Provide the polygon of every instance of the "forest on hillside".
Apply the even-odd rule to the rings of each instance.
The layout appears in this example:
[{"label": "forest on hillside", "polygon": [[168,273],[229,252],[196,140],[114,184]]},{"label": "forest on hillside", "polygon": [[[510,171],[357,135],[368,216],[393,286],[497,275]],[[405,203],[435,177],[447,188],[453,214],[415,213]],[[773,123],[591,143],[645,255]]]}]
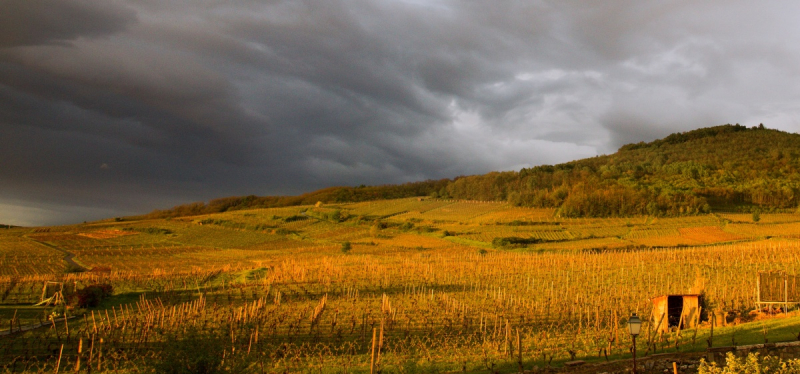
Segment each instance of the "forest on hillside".
[{"label": "forest on hillside", "polygon": [[179,206],[168,210],[151,212],[150,216],[157,217],[210,213],[239,209],[313,204],[318,201],[329,203],[353,202],[419,196],[430,196],[436,198],[493,201],[507,201],[516,206],[556,208],[559,215],[567,217],[596,217],[640,215],[673,216],[706,213],[714,209],[749,211],[795,210],[797,206],[800,186],[800,135],[765,128],[762,124],[753,128],[728,124],[674,134],[648,143],[642,142],[623,146],[616,153],[555,165],[543,165],[514,172],[492,172],[488,174],[384,186],[333,187],[298,196],[282,197],[233,197]]},{"label": "forest on hillside", "polygon": [[725,125],[676,134],[651,142],[625,145],[615,154],[580,160],[558,165],[544,165],[515,172],[497,173],[462,178],[451,182],[441,194],[455,198],[506,200],[516,205],[535,207],[556,207],[562,216],[621,216],[641,214],[673,216],[708,212],[713,208],[757,210],[795,209],[798,203],[796,195],[800,189],[799,159],[800,135],[767,129],[762,126],[751,128],[739,125]]}]

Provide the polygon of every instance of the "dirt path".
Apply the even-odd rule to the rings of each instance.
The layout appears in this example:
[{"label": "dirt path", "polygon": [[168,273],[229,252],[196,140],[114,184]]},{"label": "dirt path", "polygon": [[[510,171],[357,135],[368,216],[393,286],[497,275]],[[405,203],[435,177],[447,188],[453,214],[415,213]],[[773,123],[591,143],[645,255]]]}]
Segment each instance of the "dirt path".
[{"label": "dirt path", "polygon": [[76,256],[74,254],[56,246],[52,244],[27,237],[28,239],[40,244],[41,244],[58,251],[64,254],[63,260],[68,264],[68,268],[75,269],[80,269],[83,271],[88,271],[89,269],[79,264],[72,259]]}]

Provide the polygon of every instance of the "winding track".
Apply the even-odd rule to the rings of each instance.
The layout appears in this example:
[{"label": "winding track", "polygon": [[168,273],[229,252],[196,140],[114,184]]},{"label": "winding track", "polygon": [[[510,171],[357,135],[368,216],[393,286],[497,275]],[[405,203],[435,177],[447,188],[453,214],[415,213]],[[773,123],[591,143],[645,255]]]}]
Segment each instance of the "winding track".
[{"label": "winding track", "polygon": [[[86,272],[88,269],[74,261],[75,254],[74,254],[47,242],[36,240],[26,236],[28,239],[58,251],[64,253],[63,259],[68,265],[76,269],[81,269]],[[18,326],[16,329],[12,327],[12,328],[8,330],[0,331],[0,336],[5,336],[49,326],[53,323],[63,321],[63,317],[52,322],[48,322],[28,325],[22,326]],[[66,318],[69,319],[75,318],[75,316],[71,316]]]},{"label": "winding track", "polygon": [[40,241],[26,236],[28,239],[56,250],[64,254],[63,260],[67,263],[70,268],[76,269],[80,269],[83,271],[88,271],[89,269],[79,264],[72,259],[76,256],[72,253],[47,242]]}]

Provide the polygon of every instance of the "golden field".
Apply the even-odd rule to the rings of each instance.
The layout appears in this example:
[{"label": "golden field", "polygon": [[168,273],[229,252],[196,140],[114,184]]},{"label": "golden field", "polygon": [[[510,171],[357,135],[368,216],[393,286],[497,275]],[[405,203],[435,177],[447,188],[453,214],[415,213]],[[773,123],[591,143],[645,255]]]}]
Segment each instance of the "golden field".
[{"label": "golden field", "polygon": [[[60,227],[0,229],[0,328],[10,331],[68,313],[79,317],[30,331],[0,337],[0,369],[13,372],[70,371],[90,366],[93,371],[160,372],[158,364],[179,361],[191,366],[200,358],[210,361],[219,372],[450,372],[495,370],[506,372],[558,364],[575,359],[601,360],[629,355],[630,340],[624,323],[636,311],[645,322],[640,354],[705,348],[705,329],[656,335],[650,329],[651,297],[669,293],[704,293],[708,311],[742,319],[754,308],[757,272],[779,270],[796,273],[800,268],[800,214],[763,214],[757,223],[740,214],[713,214],[681,217],[559,218],[552,209],[525,209],[502,203],[411,198],[376,202],[233,211],[209,215],[151,220],[123,219]],[[41,300],[44,281],[64,282],[66,293],[99,283],[114,286],[112,295],[93,308],[30,307]],[[502,247],[497,244],[501,238],[524,238],[528,244]],[[62,260],[71,253],[82,272]]]}]

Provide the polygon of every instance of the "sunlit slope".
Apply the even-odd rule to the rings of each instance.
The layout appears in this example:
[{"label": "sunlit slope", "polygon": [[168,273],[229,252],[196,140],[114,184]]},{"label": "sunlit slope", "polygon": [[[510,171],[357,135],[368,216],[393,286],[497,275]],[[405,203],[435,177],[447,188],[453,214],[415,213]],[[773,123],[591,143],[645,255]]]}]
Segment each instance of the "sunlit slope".
[{"label": "sunlit slope", "polygon": [[[163,350],[202,337],[232,360],[263,359],[272,370],[294,372],[310,368],[352,367],[354,373],[370,370],[372,342],[384,340],[381,368],[391,371],[417,361],[428,372],[485,371],[486,364],[508,362],[509,347],[515,347],[528,366],[557,365],[574,359],[603,360],[602,349],[612,358],[630,356],[630,340],[625,319],[634,311],[643,317],[643,331],[652,331],[652,297],[670,293],[702,292],[708,301],[704,307],[735,325],[750,320],[756,298],[754,289],[759,271],[800,272],[800,214],[710,214],[679,217],[563,218],[552,209],[520,208],[505,203],[423,198],[408,198],[367,202],[243,210],[167,219],[116,219],[73,226],[0,229],[0,318],[35,325],[60,308],[31,306],[41,300],[43,286],[54,280],[50,293],[63,283],[68,293],[96,284],[112,284],[114,292],[109,300],[68,322],[73,339],[65,339],[66,322],[19,335],[0,355],[5,363],[30,351],[38,361],[58,365],[50,347],[64,346],[72,355],[62,362],[75,363],[80,344],[102,339],[104,357],[105,370],[114,365],[137,370],[170,357]],[[665,334],[643,333],[641,339],[648,352],[705,350],[710,331],[706,327]],[[771,342],[795,337],[777,326],[741,325],[714,330],[714,346],[764,339]],[[122,351],[126,356],[111,356],[109,347],[125,347],[135,341],[138,349]],[[73,255],[79,270],[62,261],[65,254]],[[511,365],[501,372],[518,372],[518,366]],[[423,361],[418,352],[430,353]]]},{"label": "sunlit slope", "polygon": [[683,217],[571,218],[558,217],[554,209],[516,207],[504,202],[487,202],[421,198],[407,198],[367,202],[244,210],[169,219],[113,220],[81,225],[33,229],[19,228],[0,230],[0,251],[5,263],[18,265],[1,267],[6,275],[45,273],[64,270],[63,253],[74,253],[76,262],[86,268],[126,271],[147,272],[153,269],[188,271],[195,268],[260,267],[266,258],[287,257],[302,255],[344,255],[342,248],[348,243],[347,254],[351,254],[459,251],[538,251],[585,250],[598,251],[623,248],[693,246],[752,241],[773,237],[800,238],[800,214],[761,214],[757,223],[751,214],[709,214]]},{"label": "sunlit slope", "polygon": [[712,211],[793,210],[798,206],[800,187],[800,135],[760,127],[752,128],[736,125],[724,125],[675,134],[652,142],[626,145],[614,154],[579,160],[558,165],[544,165],[513,172],[497,173],[463,178],[450,183],[443,193],[454,198],[489,200],[505,200],[517,205],[558,208],[561,216],[625,216],[643,214],[658,216],[682,216]]}]

